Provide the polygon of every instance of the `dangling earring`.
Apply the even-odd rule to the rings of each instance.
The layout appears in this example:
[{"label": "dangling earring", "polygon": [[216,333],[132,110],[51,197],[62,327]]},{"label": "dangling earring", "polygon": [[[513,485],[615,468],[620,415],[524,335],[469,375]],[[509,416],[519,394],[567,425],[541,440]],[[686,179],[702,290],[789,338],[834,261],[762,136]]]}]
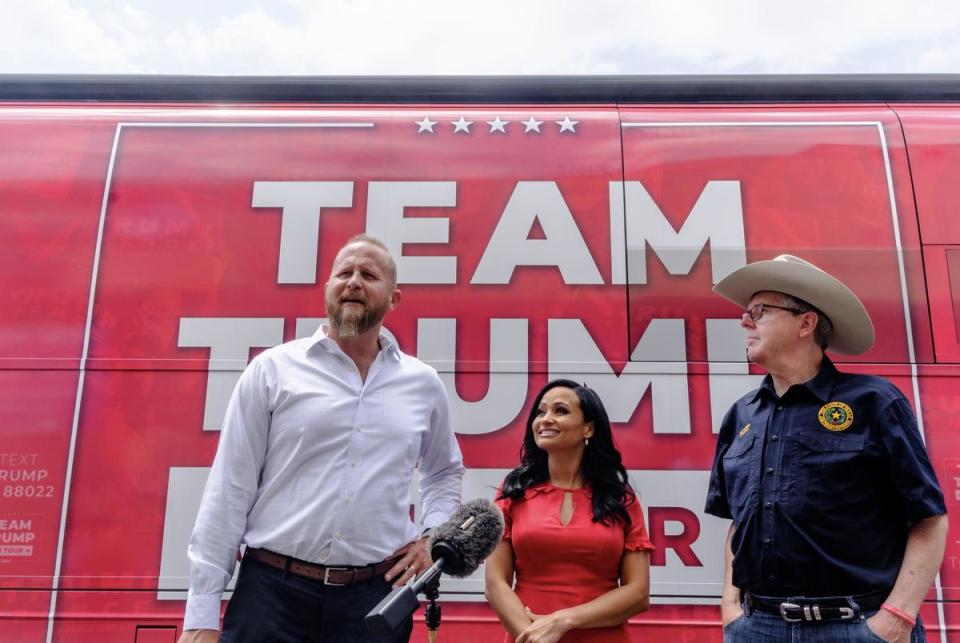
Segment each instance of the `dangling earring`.
[{"label": "dangling earring", "polygon": [[584,442],[585,447],[589,445],[589,437],[585,437]]}]

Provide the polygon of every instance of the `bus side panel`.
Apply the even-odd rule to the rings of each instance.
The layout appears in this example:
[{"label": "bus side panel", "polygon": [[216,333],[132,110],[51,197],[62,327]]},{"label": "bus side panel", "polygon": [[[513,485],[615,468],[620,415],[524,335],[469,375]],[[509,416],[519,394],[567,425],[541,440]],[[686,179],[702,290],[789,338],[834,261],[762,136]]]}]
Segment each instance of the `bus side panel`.
[{"label": "bus side panel", "polygon": [[0,211],[0,236],[5,242],[0,258],[0,414],[0,621],[4,640],[38,641],[45,637],[55,568],[80,362],[101,200],[114,126],[108,121],[77,118],[77,114],[46,107],[0,105]]},{"label": "bus side panel", "polygon": [[[918,211],[930,302],[930,313],[937,366],[920,366],[919,384],[923,402],[923,426],[930,455],[944,490],[948,510],[952,524],[940,577],[946,620],[955,631],[960,614],[955,602],[960,596],[960,542],[956,537],[955,515],[960,508],[960,391],[958,384],[960,376],[960,228],[956,221],[956,207],[960,194],[956,179],[960,168],[960,109],[953,105],[918,106],[914,105],[896,105],[908,146]],[[951,640],[960,640],[960,636],[951,631]]]},{"label": "bus side panel", "polygon": [[955,105],[893,105],[903,124],[904,135],[908,144],[923,244],[960,244],[960,227],[956,220],[957,187],[956,178],[960,172],[960,108]]},{"label": "bus side panel", "polygon": [[[621,129],[614,109],[516,106],[333,109],[74,106],[47,112],[57,134],[90,130],[76,154],[57,154],[57,140],[32,129],[22,167],[42,178],[16,190],[24,216],[0,220],[24,246],[3,272],[28,281],[33,261],[39,268],[26,306],[3,329],[8,422],[17,471],[47,471],[57,499],[16,504],[19,539],[43,517],[35,558],[0,557],[0,576],[23,573],[0,591],[4,632],[44,633],[53,569],[100,199],[108,172],[111,178],[78,432],[55,631],[55,640],[133,640],[138,626],[179,625],[187,581],[186,542],[216,443],[226,395],[247,360],[266,346],[310,333],[324,313],[321,288],[334,251],[350,235],[365,230],[397,244],[404,301],[386,322],[405,350],[435,364],[448,387],[467,467],[466,497],[486,497],[516,460],[529,398],[550,377],[568,374],[599,389],[612,410],[615,434],[643,499],[652,538],[660,547],[653,569],[655,601],[712,603],[719,592],[723,523],[701,513],[716,424],[735,390],[754,387],[760,373],[743,364],[734,309],[710,292],[715,270],[738,248],[696,244],[693,263],[684,230],[701,200],[730,207],[730,184],[706,189],[710,181],[737,183],[745,261],[790,251],[842,272],[864,299],[878,326],[878,347],[846,367],[889,377],[916,403],[910,361],[921,363],[921,408],[935,465],[951,501],[955,372],[934,369],[926,293],[937,294],[924,277],[902,136],[889,111],[881,108],[622,109],[622,121],[666,124]],[[637,640],[716,640],[721,639],[716,606],[656,605],[630,626]],[[454,640],[497,640],[500,632],[476,577],[443,585],[471,602],[448,601],[441,635]],[[636,237],[661,232],[646,251],[646,284],[639,280]],[[942,576],[946,598],[956,589],[949,549]],[[929,601],[922,613],[933,631],[940,628],[937,606]],[[9,137],[24,131],[22,121],[4,132]],[[69,220],[49,220],[54,209]]]},{"label": "bus side panel", "polygon": [[960,363],[960,248],[960,227],[957,223],[956,208],[958,193],[956,178],[960,172],[960,108],[951,105],[935,106],[905,106],[895,107],[903,123],[904,134],[908,142],[927,271],[929,280],[930,312],[932,319],[937,362]]},{"label": "bus side panel", "polygon": [[[686,319],[692,343],[688,360],[725,361],[708,355],[705,318],[738,320],[740,311],[730,303],[709,293],[710,286],[744,261],[768,260],[782,253],[798,255],[838,275],[862,298],[877,327],[877,341],[871,350],[860,356],[838,356],[836,360],[848,363],[933,361],[922,257],[902,136],[895,116],[884,108],[684,108],[655,110],[623,109],[625,178],[634,200],[635,247],[628,248],[628,262],[646,263],[645,283],[630,283],[631,342],[638,341],[651,316],[674,309]],[[695,264],[684,270],[680,247],[657,250],[664,242],[642,227],[645,208],[657,208],[677,232],[676,236],[703,250]],[[650,242],[651,250],[643,253],[642,241]],[[911,313],[905,318],[905,299]]]}]

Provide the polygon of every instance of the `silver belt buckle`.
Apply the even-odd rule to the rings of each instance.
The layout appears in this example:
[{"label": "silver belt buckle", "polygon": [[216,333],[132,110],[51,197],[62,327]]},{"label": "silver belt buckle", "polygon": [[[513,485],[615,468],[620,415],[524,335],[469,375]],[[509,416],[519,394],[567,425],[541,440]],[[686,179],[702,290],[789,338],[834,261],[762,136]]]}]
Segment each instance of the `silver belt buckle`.
[{"label": "silver belt buckle", "polygon": [[801,618],[792,618],[787,615],[787,609],[801,609],[801,606],[793,603],[782,602],[779,607],[780,614],[783,620],[787,622],[801,622],[805,619]]},{"label": "silver belt buckle", "polygon": [[337,583],[330,581],[329,576],[331,571],[340,571],[345,572],[352,571],[348,568],[342,567],[326,567],[322,581],[324,585],[333,586],[343,586],[348,583]]}]

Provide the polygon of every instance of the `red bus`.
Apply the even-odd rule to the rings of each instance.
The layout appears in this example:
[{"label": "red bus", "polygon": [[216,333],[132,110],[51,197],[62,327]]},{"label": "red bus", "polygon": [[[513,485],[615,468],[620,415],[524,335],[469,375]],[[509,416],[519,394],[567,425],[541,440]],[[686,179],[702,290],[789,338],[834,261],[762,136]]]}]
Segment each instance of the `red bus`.
[{"label": "red bus", "polygon": [[[637,641],[721,641],[718,610],[726,523],[702,512],[716,429],[730,403],[757,384],[761,374],[745,361],[738,309],[711,292],[711,285],[736,266],[785,253],[801,256],[839,277],[860,296],[877,325],[877,344],[864,356],[838,358],[839,368],[888,376],[912,401],[951,511],[960,504],[960,228],[960,76],[457,78],[265,78],[0,76],[0,305],[0,637],[4,641],[175,641],[179,634],[189,573],[186,547],[231,388],[248,360],[263,348],[313,332],[324,313],[322,286],[335,249],[356,232],[383,238],[397,259],[404,303],[386,319],[403,350],[436,366],[447,388],[466,466],[464,498],[490,497],[505,471],[517,464],[526,406],[546,379],[565,375],[593,386],[604,399],[657,549],[652,558],[652,608],[630,622]],[[444,619],[439,640],[490,642],[502,635],[477,576],[443,582]],[[932,641],[960,641],[960,542],[952,536],[941,573],[922,610]]]}]

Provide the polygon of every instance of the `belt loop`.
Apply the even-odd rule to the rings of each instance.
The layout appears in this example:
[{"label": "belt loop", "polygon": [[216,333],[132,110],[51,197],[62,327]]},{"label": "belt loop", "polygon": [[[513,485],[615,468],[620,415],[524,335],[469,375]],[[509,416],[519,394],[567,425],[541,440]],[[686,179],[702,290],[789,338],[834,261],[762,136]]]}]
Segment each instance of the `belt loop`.
[{"label": "belt loop", "polygon": [[846,599],[851,608],[854,612],[853,618],[859,621],[865,620],[863,612],[858,602],[851,596]]},{"label": "belt loop", "polygon": [[292,563],[293,557],[287,556],[285,561],[284,568],[284,580],[288,580],[290,573],[290,568]]}]

